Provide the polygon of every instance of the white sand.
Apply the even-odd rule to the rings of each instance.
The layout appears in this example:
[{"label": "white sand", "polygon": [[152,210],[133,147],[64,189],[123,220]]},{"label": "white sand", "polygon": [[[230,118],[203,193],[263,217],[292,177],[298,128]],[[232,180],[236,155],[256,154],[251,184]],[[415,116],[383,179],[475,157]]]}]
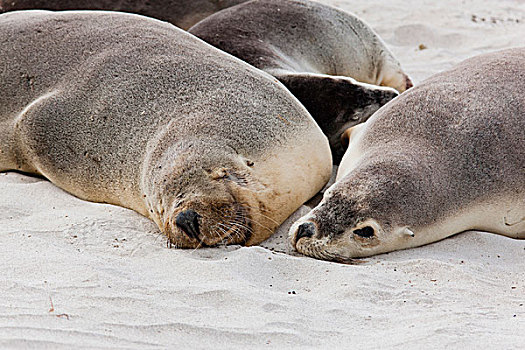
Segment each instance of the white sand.
[{"label": "white sand", "polygon": [[[65,348],[159,348],[188,346],[192,348],[369,348],[487,348],[514,349],[525,348],[525,242],[485,233],[468,232],[425,247],[378,256],[358,266],[341,265],[272,251],[287,251],[285,236],[279,233],[261,247],[242,248],[234,247],[187,251],[167,249],[164,238],[150,221],[127,209],[81,201],[45,181],[12,173],[0,175],[0,347]],[[469,56],[506,47],[525,46],[525,0],[433,0],[347,1],[333,0],[326,2],[357,13],[381,34],[416,82]],[[418,50],[420,43],[428,49]]]}]

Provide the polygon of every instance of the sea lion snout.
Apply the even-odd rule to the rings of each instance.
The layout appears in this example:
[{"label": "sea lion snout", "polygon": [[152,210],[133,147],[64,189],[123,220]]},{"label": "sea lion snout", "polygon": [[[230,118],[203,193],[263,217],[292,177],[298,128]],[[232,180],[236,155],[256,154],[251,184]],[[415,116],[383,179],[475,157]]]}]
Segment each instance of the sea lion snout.
[{"label": "sea lion snout", "polygon": [[314,224],[310,222],[308,222],[300,225],[297,230],[296,237],[296,241],[304,237],[312,237],[314,234],[316,229]]},{"label": "sea lion snout", "polygon": [[379,81],[380,81],[379,85],[393,88],[400,93],[402,93],[409,89],[413,87],[413,83],[410,77],[405,73],[403,71],[398,63],[393,64],[391,61],[388,66],[384,67],[384,71]]},{"label": "sea lion snout", "polygon": [[405,84],[406,90],[410,89],[411,88],[414,86],[412,81],[408,75],[405,75]]},{"label": "sea lion snout", "polygon": [[311,221],[305,221],[296,226],[291,228],[290,237],[292,246],[297,250],[297,245],[299,240],[305,238],[305,239],[309,238],[313,238],[317,232],[317,228],[315,223]]},{"label": "sea lion snout", "polygon": [[195,211],[190,209],[182,212],[177,215],[176,220],[176,226],[178,227],[191,238],[195,239],[199,239],[200,232],[198,219],[202,217]]}]

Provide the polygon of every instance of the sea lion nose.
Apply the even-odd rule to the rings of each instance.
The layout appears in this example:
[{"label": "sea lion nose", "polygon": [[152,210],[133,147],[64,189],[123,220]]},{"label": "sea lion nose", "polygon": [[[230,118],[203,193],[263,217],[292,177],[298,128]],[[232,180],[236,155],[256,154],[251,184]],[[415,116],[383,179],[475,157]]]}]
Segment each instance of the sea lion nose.
[{"label": "sea lion nose", "polygon": [[176,225],[191,238],[198,240],[200,232],[199,229],[199,224],[198,220],[201,216],[193,210],[189,209],[182,212],[177,215],[176,220]]},{"label": "sea lion nose", "polygon": [[306,223],[301,224],[298,228],[295,241],[297,242],[300,238],[304,238],[305,237],[309,238],[313,236],[316,230],[314,223],[310,222],[306,222]]},{"label": "sea lion nose", "polygon": [[414,86],[412,81],[409,77],[405,75],[405,84],[407,91],[410,87],[411,88]]}]

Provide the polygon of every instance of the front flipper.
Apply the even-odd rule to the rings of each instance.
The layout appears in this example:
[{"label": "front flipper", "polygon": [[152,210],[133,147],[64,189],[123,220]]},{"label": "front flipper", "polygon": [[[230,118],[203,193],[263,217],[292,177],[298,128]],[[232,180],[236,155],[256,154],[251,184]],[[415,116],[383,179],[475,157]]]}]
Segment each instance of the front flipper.
[{"label": "front flipper", "polygon": [[339,163],[345,151],[341,141],[341,135],[348,128],[365,121],[379,108],[398,95],[397,91],[391,88],[372,85],[358,82],[352,78],[346,77],[309,73],[279,72],[278,74],[274,74],[307,109],[330,141],[334,165]]}]

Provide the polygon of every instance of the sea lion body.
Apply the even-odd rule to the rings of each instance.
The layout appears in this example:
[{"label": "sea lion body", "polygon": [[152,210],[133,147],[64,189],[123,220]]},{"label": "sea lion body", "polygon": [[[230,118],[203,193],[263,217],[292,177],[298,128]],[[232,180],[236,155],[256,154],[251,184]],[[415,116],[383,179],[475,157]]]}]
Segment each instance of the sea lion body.
[{"label": "sea lion body", "polygon": [[308,109],[330,140],[335,162],[339,162],[345,151],[340,143],[340,136],[345,129],[364,121],[376,110],[398,94],[393,89],[376,86],[382,85],[402,92],[413,85],[381,38],[366,24],[354,15],[319,3],[302,0],[254,0],[221,11],[203,20],[190,28],[189,32],[211,44],[277,77]]},{"label": "sea lion body", "polygon": [[[284,87],[262,72],[167,23],[136,15],[113,12],[85,11],[74,12],[20,11],[0,14],[0,171],[16,170],[44,176],[58,186],[83,199],[114,204],[132,209],[152,219],[177,247],[189,247],[227,243],[255,244],[267,238],[278,224],[321,188],[330,176],[331,164],[328,142],[306,110]],[[183,211],[192,215],[177,219]]]},{"label": "sea lion body", "polygon": [[208,16],[225,8],[233,6],[248,0],[146,0],[127,0],[123,1],[101,0],[0,0],[0,12],[37,9],[46,10],[100,10],[119,11],[139,14],[169,22],[183,29],[187,29],[196,23]]},{"label": "sea lion body", "polygon": [[323,259],[340,260],[377,254],[427,244],[466,230],[481,230],[521,239],[525,238],[525,94],[525,48],[520,48],[482,55],[467,60],[448,71],[435,75],[383,107],[366,122],[350,130],[350,144],[338,170],[337,181],[325,194],[321,203],[308,214],[296,222],[290,231],[292,242],[299,252]]}]

